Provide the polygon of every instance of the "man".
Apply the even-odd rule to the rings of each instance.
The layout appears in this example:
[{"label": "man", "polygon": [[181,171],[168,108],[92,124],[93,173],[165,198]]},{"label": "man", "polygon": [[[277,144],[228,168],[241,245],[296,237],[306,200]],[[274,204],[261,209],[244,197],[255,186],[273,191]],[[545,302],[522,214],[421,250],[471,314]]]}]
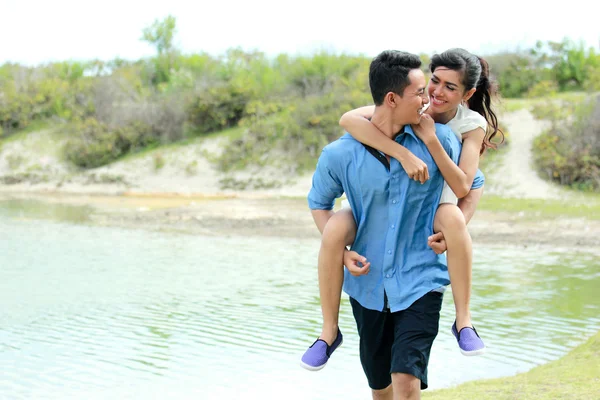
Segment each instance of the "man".
[{"label": "man", "polygon": [[331,214],[335,199],[346,193],[358,228],[352,249],[370,261],[370,273],[354,277],[345,270],[344,291],[349,295],[360,338],[360,358],[374,399],[420,399],[420,389],[427,388],[427,367],[431,346],[437,334],[443,291],[449,281],[444,256],[438,256],[428,245],[428,236],[432,233],[434,216],[439,203],[444,180],[424,143],[416,136],[410,125],[421,124],[420,129],[435,129],[440,141],[454,162],[459,162],[460,143],[450,128],[427,119],[421,123],[421,111],[428,101],[425,90],[426,84],[419,57],[405,52],[385,51],[372,60],[369,76],[371,91],[376,108],[371,121],[383,132],[404,146],[427,165],[430,177],[424,184],[411,180],[397,160],[386,157],[360,143],[347,134],[324,148],[317,165],[308,199],[312,214],[318,229],[322,232]]}]

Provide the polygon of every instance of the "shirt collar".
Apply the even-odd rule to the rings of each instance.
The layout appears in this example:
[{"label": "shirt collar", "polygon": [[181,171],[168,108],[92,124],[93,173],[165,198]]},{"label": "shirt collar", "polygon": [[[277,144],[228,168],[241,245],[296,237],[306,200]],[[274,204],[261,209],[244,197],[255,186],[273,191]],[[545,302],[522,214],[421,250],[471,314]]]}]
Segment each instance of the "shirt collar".
[{"label": "shirt collar", "polygon": [[[398,141],[401,137],[403,133],[406,133],[410,135],[415,139],[417,139],[417,137],[409,123],[402,128],[401,132],[397,135],[395,140]],[[369,121],[371,121],[371,118],[368,118]]]},{"label": "shirt collar", "polygon": [[417,137],[412,128],[410,124],[408,124],[404,126],[401,132],[396,138],[396,140],[400,139],[402,134],[402,133],[406,133],[413,137],[415,139],[417,139]]}]

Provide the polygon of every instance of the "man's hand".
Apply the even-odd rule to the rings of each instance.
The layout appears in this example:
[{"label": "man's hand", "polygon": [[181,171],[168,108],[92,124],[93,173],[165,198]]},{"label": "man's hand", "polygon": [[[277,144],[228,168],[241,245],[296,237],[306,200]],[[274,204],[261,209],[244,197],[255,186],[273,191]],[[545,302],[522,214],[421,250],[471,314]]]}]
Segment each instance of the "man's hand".
[{"label": "man's hand", "polygon": [[419,181],[423,183],[429,179],[428,169],[426,164],[412,153],[410,151],[406,150],[405,154],[399,159],[399,161],[406,172],[410,179],[414,179],[415,181]]},{"label": "man's hand", "polygon": [[412,125],[413,130],[418,137],[427,145],[430,141],[436,139],[435,127],[435,123],[430,115],[426,114],[423,114],[420,123],[417,125]]},{"label": "man's hand", "polygon": [[[344,253],[344,264],[352,276],[359,276],[364,275],[368,273],[370,268],[370,262],[367,262],[367,259],[354,251],[349,251],[347,249]],[[358,264],[362,264],[362,267]]]},{"label": "man's hand", "polygon": [[446,241],[442,232],[438,232],[428,237],[428,244],[433,250],[436,254],[440,254],[444,253],[447,249]]}]

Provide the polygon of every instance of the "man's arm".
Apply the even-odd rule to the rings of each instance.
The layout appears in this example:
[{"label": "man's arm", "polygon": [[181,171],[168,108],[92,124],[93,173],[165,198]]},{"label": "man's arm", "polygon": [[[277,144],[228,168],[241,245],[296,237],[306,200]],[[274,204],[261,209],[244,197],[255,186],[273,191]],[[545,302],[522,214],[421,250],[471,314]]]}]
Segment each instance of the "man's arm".
[{"label": "man's arm", "polygon": [[335,203],[335,199],[340,197],[344,191],[341,182],[341,178],[337,172],[340,170],[339,165],[340,161],[334,157],[336,151],[330,152],[326,146],[321,153],[313,176],[311,189],[308,195],[308,204],[314,221],[321,234],[322,234],[326,224],[330,217],[334,214],[333,207]]}]

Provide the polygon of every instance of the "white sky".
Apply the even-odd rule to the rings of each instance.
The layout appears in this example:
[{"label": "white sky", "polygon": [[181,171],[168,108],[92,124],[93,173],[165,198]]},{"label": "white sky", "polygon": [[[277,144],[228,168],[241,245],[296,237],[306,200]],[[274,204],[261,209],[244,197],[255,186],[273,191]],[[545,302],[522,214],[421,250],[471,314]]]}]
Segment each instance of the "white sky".
[{"label": "white sky", "polygon": [[390,48],[415,52],[433,53],[451,47],[462,47],[483,55],[499,51],[529,48],[537,39],[559,41],[565,36],[575,40],[581,40],[597,49],[600,41],[598,14],[590,9],[594,1],[571,0],[558,2],[519,0],[433,0],[428,2],[375,0],[368,1],[306,0],[295,2],[268,0],[218,0],[214,1],[192,0],[104,0],[100,1],[72,0],[0,0],[0,64],[9,61],[31,65],[56,60],[112,59],[116,57],[131,59],[153,54],[154,50],[147,44],[139,40],[143,27],[172,13],[177,19],[177,43],[184,53],[204,51],[217,55],[232,47],[240,47],[246,50],[258,49],[268,54],[306,54],[320,48],[338,52],[361,53],[371,56]]}]

